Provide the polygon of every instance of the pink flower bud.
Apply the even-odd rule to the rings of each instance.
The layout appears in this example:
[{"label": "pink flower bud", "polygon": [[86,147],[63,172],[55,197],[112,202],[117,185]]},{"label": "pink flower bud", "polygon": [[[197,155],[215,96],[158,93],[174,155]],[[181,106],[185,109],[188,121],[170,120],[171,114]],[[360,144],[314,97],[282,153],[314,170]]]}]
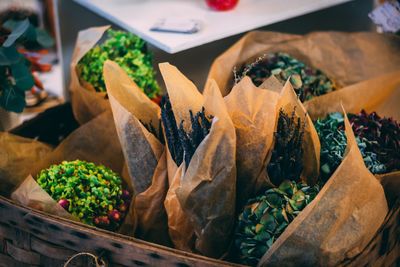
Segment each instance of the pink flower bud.
[{"label": "pink flower bud", "polygon": [[64,208],[64,209],[68,209],[69,205],[69,201],[65,199],[60,199],[58,202],[58,204]]}]

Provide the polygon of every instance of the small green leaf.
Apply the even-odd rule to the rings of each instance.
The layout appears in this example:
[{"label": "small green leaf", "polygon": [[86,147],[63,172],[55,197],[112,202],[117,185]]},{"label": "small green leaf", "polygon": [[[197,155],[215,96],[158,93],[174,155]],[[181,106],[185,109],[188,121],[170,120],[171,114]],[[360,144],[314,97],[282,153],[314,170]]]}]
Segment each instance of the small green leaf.
[{"label": "small green leaf", "polygon": [[47,48],[51,47],[54,45],[54,41],[52,37],[45,31],[41,29],[37,28],[36,29],[36,40],[42,47]]},{"label": "small green leaf", "polygon": [[0,66],[8,66],[14,64],[20,60],[22,56],[20,55],[16,49],[15,45],[8,47],[0,47]]},{"label": "small green leaf", "polygon": [[30,24],[28,19],[26,19],[22,21],[17,23],[17,24],[14,28],[11,33],[7,38],[7,39],[3,44],[4,47],[9,47],[14,44],[16,40],[22,36],[26,31],[28,28]]},{"label": "small green leaf", "polygon": [[15,80],[16,84],[16,88],[22,91],[26,91],[30,89],[34,86],[34,80],[32,74],[29,69],[22,60],[18,63],[13,65],[11,65],[11,73]]},{"label": "small green leaf", "polygon": [[19,113],[22,112],[26,104],[25,99],[25,94],[22,92],[18,91],[11,87],[6,87],[1,89],[3,89],[3,90],[0,95],[0,106],[9,111],[15,112]]}]

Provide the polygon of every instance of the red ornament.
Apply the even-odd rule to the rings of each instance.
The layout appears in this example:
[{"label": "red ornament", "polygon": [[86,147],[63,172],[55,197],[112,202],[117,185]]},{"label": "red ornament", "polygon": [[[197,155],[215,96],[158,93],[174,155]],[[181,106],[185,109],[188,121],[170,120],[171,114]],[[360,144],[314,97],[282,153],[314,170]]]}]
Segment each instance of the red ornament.
[{"label": "red ornament", "polygon": [[237,4],[239,0],[206,0],[207,5],[212,9],[219,11],[225,11],[233,9]]}]

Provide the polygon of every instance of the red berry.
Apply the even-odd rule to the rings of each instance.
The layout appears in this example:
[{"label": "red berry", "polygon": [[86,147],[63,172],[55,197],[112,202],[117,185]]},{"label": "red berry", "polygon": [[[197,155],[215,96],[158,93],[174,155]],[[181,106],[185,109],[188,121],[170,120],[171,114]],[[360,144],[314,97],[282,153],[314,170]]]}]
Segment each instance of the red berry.
[{"label": "red berry", "polygon": [[121,220],[121,216],[120,212],[114,209],[115,210],[110,211],[109,214],[109,218],[116,222],[117,222]]},{"label": "red berry", "polygon": [[233,9],[237,4],[239,0],[206,0],[207,3],[210,8],[219,11],[225,11]]},{"label": "red berry", "polygon": [[110,222],[107,216],[99,216],[95,218],[94,221],[95,224],[100,226],[109,225],[110,223]]},{"label": "red berry", "polygon": [[60,199],[58,202],[59,205],[65,209],[68,209],[69,205],[69,201],[65,199]]}]

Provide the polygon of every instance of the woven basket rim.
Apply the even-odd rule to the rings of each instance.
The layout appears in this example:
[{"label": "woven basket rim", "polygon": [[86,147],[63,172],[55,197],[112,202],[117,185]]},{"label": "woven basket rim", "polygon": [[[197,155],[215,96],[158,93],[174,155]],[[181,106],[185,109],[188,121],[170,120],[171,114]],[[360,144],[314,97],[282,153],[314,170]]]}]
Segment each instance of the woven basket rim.
[{"label": "woven basket rim", "polygon": [[172,256],[177,254],[183,257],[188,257],[205,261],[212,263],[223,265],[236,266],[244,266],[239,264],[227,261],[216,259],[193,253],[187,252],[153,243],[122,234],[116,233],[102,229],[79,222],[70,220],[38,210],[25,206],[15,202],[8,198],[0,195],[0,201],[4,201],[11,205],[15,206],[39,217],[49,220],[49,219],[55,223],[59,224],[62,226],[64,225],[75,228],[77,230],[87,233],[91,233],[95,232],[102,237],[107,238],[115,242],[117,241],[129,245],[134,244],[141,247],[143,249],[159,249]]}]

